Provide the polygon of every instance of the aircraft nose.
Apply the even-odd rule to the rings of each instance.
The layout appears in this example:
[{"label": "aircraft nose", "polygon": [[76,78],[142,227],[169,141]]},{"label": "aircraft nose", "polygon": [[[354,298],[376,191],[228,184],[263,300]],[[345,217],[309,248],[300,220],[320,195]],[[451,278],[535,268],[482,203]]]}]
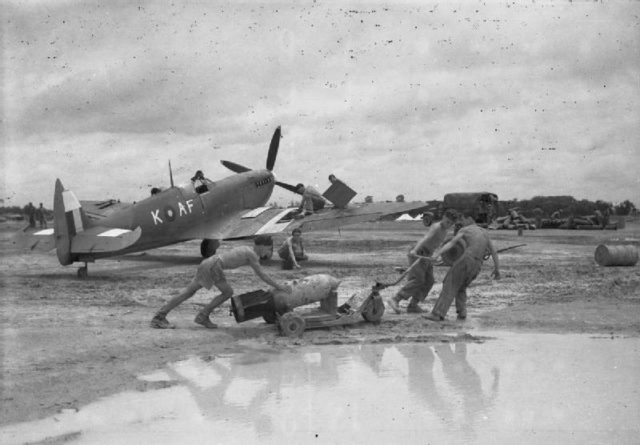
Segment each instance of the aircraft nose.
[{"label": "aircraft nose", "polygon": [[275,184],[274,175],[270,172],[265,170],[260,172],[254,172],[252,179],[253,184],[246,190],[244,198],[246,206],[252,207],[256,207],[264,205],[270,197]]}]

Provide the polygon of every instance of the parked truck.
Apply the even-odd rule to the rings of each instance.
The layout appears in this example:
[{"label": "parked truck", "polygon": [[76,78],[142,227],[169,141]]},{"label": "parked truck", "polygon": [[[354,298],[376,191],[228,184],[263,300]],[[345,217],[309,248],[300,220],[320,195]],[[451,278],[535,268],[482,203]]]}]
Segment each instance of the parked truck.
[{"label": "parked truck", "polygon": [[498,217],[498,195],[488,192],[477,192],[475,193],[449,193],[445,195],[443,201],[435,208],[423,214],[423,222],[427,227],[433,222],[441,219],[444,211],[450,209],[462,214],[470,214],[478,225],[486,227]]}]

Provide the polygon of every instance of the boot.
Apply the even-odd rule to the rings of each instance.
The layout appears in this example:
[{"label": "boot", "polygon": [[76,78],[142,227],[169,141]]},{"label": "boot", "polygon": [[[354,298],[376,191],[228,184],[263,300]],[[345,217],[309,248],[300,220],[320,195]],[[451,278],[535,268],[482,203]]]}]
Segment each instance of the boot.
[{"label": "boot", "polygon": [[203,314],[205,313],[199,312],[201,313],[198,313],[194,320],[194,322],[203,326],[209,329],[213,329],[217,328],[217,325],[211,322],[208,315]]},{"label": "boot", "polygon": [[176,327],[175,326],[168,322],[168,321],[164,315],[155,315],[152,319],[150,323],[150,327],[157,329],[173,329]]}]

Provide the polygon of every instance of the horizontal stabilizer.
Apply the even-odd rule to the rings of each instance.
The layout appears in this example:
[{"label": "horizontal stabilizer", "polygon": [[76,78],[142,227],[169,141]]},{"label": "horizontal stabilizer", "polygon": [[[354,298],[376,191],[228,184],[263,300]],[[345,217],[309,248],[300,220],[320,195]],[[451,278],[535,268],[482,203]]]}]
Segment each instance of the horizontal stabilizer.
[{"label": "horizontal stabilizer", "polygon": [[125,229],[95,226],[78,233],[71,239],[71,254],[78,254],[116,252],[122,250],[134,244],[140,238],[142,231],[139,226],[133,231]]},{"label": "horizontal stabilizer", "polygon": [[22,250],[28,250],[42,252],[50,251],[56,247],[55,245],[54,230],[53,228],[45,229],[31,229],[27,227],[12,236],[12,241],[13,245]]}]

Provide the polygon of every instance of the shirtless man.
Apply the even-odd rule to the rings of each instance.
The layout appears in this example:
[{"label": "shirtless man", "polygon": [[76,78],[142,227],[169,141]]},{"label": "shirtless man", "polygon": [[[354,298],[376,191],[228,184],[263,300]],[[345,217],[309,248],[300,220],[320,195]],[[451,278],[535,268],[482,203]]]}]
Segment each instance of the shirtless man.
[{"label": "shirtless man", "polygon": [[301,267],[298,263],[298,261],[306,261],[308,258],[304,251],[304,247],[302,242],[301,229],[295,228],[292,232],[292,236],[288,237],[281,246],[278,251],[279,256],[283,261],[282,268],[286,270],[297,269]]},{"label": "shirtless man", "polygon": [[466,245],[466,249],[459,259],[451,267],[444,278],[442,291],[431,312],[423,317],[435,321],[443,321],[451,304],[455,300],[458,321],[466,319],[466,302],[467,298],[466,289],[477,276],[481,269],[484,255],[490,251],[494,265],[492,276],[496,279],[500,279],[498,255],[485,230],[477,226],[469,215],[463,218],[463,226],[454,237],[454,238],[442,247],[441,252],[444,252],[462,239]]},{"label": "shirtless man", "polygon": [[[417,305],[426,298],[434,283],[433,269],[433,265],[431,261],[426,259],[422,259],[409,271],[407,282],[398,292],[395,296],[387,300],[387,304],[398,314],[400,313],[399,302],[405,299],[411,299],[407,307],[407,312],[412,313],[419,313],[424,311]],[[428,232],[415,246],[408,254],[409,265],[413,264],[420,257],[437,257],[440,248],[449,230],[455,222],[456,216],[452,210],[446,210],[441,221],[431,225]]]},{"label": "shirtless man", "polygon": [[173,328],[166,318],[167,314],[180,304],[190,298],[202,287],[209,289],[215,285],[222,293],[213,298],[197,315],[194,322],[210,329],[218,327],[209,318],[210,313],[233,295],[233,290],[226,280],[224,271],[247,265],[251,267],[259,278],[276,289],[291,292],[289,287],[277,283],[264,273],[259,263],[259,258],[266,254],[272,247],[264,244],[263,240],[255,238],[253,249],[247,246],[236,247],[230,251],[212,256],[202,261],[198,267],[195,277],[183,292],[166,303],[155,315],[150,323],[151,327],[161,329]]}]

